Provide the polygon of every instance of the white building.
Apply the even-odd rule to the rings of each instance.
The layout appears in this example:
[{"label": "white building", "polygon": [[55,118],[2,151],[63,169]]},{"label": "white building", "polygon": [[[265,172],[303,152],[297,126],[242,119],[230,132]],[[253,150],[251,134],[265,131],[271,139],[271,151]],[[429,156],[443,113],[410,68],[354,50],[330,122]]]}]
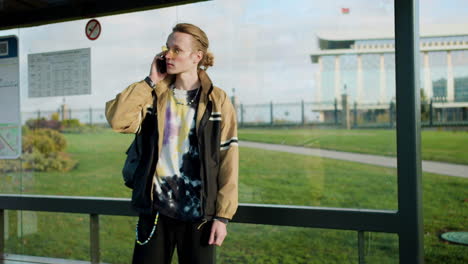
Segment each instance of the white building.
[{"label": "white building", "polygon": [[[393,32],[324,32],[317,34],[320,51],[311,54],[312,62],[318,64],[318,69],[316,77],[316,101],[340,100],[341,94],[345,93],[349,95],[350,100],[359,104],[372,103],[387,104],[395,98],[395,44]],[[436,102],[445,102],[442,107],[451,108],[468,107],[468,25],[436,25],[422,27],[420,31],[420,58],[421,62],[420,79],[420,84],[428,98],[432,98]]]}]

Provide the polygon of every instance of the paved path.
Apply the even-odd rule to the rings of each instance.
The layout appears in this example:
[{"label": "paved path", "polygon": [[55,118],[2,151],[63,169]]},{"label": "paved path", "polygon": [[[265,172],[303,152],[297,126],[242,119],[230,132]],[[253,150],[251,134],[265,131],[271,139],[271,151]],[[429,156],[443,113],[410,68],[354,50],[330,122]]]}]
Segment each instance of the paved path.
[{"label": "paved path", "polygon": [[[262,143],[245,141],[241,141],[239,146],[257,148],[268,150],[285,152],[312,156],[316,156],[334,159],[368,164],[387,167],[396,168],[397,164],[396,158],[383,156],[335,151],[319,149],[276,144]],[[448,163],[429,161],[422,161],[422,170],[425,172],[429,172],[438,174],[468,178],[468,166]]]}]

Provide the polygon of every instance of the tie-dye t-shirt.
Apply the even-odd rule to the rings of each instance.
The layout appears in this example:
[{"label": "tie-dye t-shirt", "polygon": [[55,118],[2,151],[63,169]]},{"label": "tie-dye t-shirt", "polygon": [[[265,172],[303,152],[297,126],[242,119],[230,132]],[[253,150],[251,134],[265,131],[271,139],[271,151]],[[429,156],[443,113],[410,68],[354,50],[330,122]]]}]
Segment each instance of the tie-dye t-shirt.
[{"label": "tie-dye t-shirt", "polygon": [[[201,218],[200,203],[201,186],[198,142],[195,129],[195,125],[196,111],[198,103],[198,89],[187,91],[171,88],[170,95],[166,106],[165,123],[162,148],[156,169],[157,176],[155,182],[155,206],[161,214],[174,218],[187,221],[199,220]],[[195,98],[194,102],[189,105],[186,104]]]}]

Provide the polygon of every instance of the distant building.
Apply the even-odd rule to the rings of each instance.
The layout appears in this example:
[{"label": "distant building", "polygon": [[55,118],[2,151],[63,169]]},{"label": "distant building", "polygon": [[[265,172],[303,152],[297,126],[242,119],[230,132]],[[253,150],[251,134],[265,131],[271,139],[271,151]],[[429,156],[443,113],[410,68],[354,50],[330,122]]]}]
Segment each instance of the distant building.
[{"label": "distant building", "polygon": [[[345,93],[349,95],[351,101],[361,104],[370,103],[387,104],[395,98],[395,41],[392,33],[375,32],[371,34],[354,34],[350,32],[338,33],[334,32],[317,34],[320,51],[311,54],[312,62],[319,65],[316,77],[316,96],[315,101],[323,101],[340,100],[341,94]],[[453,108],[468,107],[468,25],[456,25],[454,26],[434,26],[421,28],[420,51],[421,66],[420,75],[420,84],[424,91],[427,98],[431,98],[436,102],[444,102],[443,108]]]}]

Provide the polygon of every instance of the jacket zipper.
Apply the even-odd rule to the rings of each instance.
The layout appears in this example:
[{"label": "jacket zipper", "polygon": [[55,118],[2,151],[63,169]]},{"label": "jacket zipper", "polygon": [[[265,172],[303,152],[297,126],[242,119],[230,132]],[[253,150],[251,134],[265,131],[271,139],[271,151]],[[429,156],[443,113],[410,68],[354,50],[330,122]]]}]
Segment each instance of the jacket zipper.
[{"label": "jacket zipper", "polygon": [[[154,205],[153,189],[154,187],[154,175],[156,168],[156,164],[152,164],[157,162],[159,159],[159,153],[158,148],[159,140],[155,140],[151,155],[150,156],[150,168],[149,174],[151,178],[150,185],[150,210],[153,211]],[[156,93],[157,92],[152,92],[153,97],[153,111],[152,115],[154,115],[155,125],[156,129],[155,133],[157,134],[156,138],[159,138],[159,132],[157,124],[158,124],[158,114],[157,116],[158,111],[157,107],[158,99]],[[156,152],[158,155],[158,157],[155,161],[154,156]],[[148,178],[147,181],[148,183]]]},{"label": "jacket zipper", "polygon": [[[212,102],[208,100],[208,104],[204,114],[200,122],[199,130],[197,134],[198,138],[198,144],[200,155],[199,159],[200,159],[201,166],[203,166],[204,170],[204,175],[206,175],[206,169],[204,160],[205,160],[204,156],[205,154],[203,149],[202,149],[200,137],[200,132],[205,125],[207,120],[211,114],[212,110]],[[207,180],[203,175],[199,175],[202,180],[201,188],[202,187],[200,199],[201,201],[200,208],[200,212],[203,217],[203,221],[207,222],[206,218],[206,214],[204,210],[204,205],[205,201],[204,197],[205,191],[205,185]]]}]

